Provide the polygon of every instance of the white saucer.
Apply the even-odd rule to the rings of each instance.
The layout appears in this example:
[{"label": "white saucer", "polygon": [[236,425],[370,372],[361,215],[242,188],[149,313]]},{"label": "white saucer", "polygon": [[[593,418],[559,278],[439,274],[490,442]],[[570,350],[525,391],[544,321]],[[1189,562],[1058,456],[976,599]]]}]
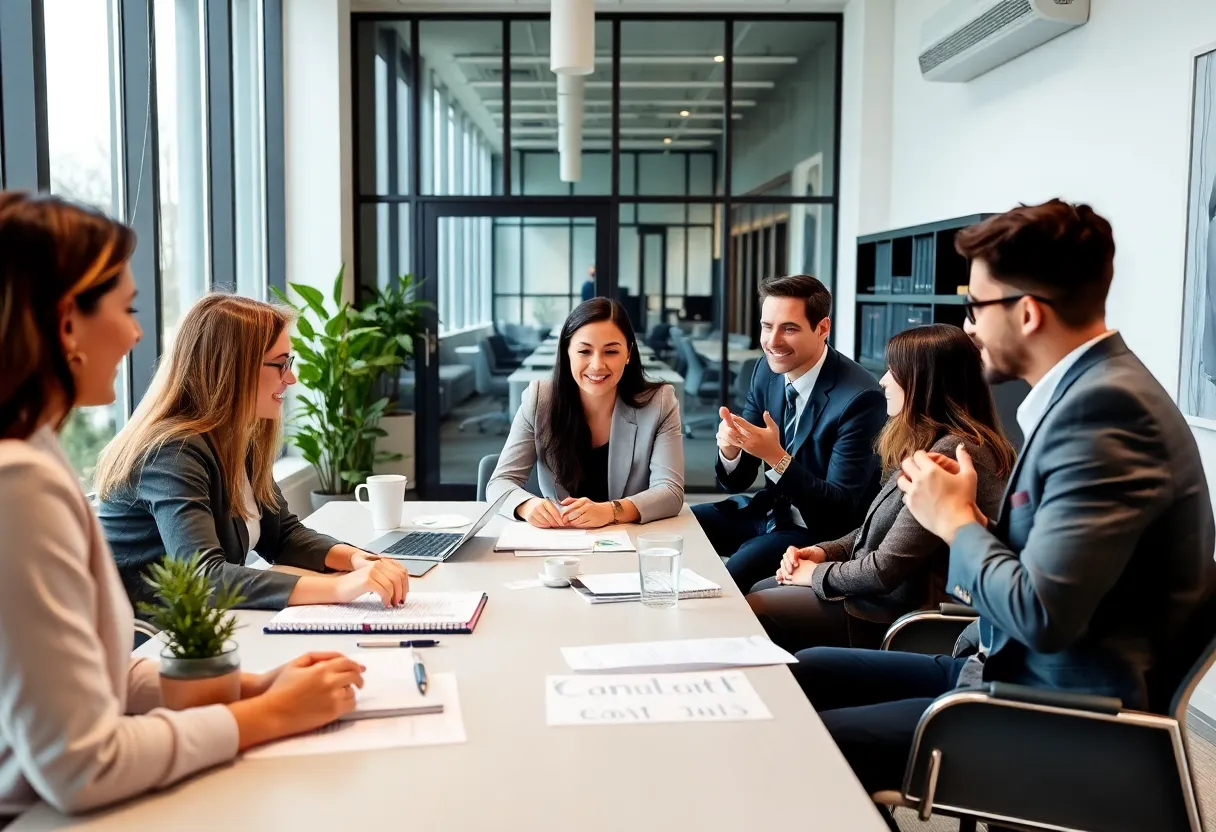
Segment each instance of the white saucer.
[{"label": "white saucer", "polygon": [[546,587],[555,588],[564,588],[570,586],[570,578],[549,578],[543,573],[541,573],[537,576]]},{"label": "white saucer", "polygon": [[427,529],[448,529],[464,527],[470,525],[472,521],[463,515],[451,514],[443,515],[422,515],[413,519],[411,525]]}]

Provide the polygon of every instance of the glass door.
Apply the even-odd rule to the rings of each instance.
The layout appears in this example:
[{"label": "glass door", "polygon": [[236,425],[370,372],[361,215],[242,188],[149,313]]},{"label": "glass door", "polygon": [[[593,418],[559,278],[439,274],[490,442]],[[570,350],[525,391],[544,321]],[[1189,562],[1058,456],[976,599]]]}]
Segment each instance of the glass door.
[{"label": "glass door", "polygon": [[638,322],[639,337],[644,337],[656,324],[666,321],[667,255],[666,249],[667,229],[663,226],[638,226],[639,244],[639,261],[638,270],[640,290],[643,299],[641,316]]},{"label": "glass door", "polygon": [[609,204],[586,200],[439,200],[424,202],[419,229],[423,295],[430,303],[424,344],[418,352],[418,391],[417,476],[422,500],[474,500],[482,459],[500,452],[525,390],[532,381],[551,377],[556,359],[554,343],[569,312],[587,296],[615,296],[615,263],[609,261]]}]

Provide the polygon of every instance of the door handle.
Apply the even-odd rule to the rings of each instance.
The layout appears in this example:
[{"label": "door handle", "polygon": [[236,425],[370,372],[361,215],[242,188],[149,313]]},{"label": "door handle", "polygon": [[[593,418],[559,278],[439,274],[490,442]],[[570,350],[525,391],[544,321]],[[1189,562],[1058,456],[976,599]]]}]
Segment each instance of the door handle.
[{"label": "door handle", "polygon": [[424,360],[426,369],[430,367],[430,359],[433,352],[437,350],[437,338],[432,334],[430,329],[426,328],[424,335]]}]

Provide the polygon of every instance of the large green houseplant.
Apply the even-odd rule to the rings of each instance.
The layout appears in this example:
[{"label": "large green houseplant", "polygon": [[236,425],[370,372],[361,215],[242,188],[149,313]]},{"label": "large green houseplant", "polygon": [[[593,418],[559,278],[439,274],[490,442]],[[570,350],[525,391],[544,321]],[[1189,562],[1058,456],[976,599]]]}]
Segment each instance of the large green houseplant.
[{"label": "large green houseplant", "polygon": [[410,407],[413,397],[407,395],[416,385],[416,378],[407,381],[409,388],[402,390],[402,371],[412,367],[416,340],[425,348],[425,312],[434,305],[419,298],[420,282],[407,273],[379,290],[363,287],[370,301],[361,312],[365,324],[377,326],[385,338],[395,342],[402,361],[401,366],[385,369],[378,382],[379,395],[389,400],[379,425],[385,433],[377,442],[377,448],[383,455],[376,466],[376,473],[404,475],[411,482],[415,475],[413,460],[416,437],[416,419]]},{"label": "large green houseplant", "polygon": [[140,602],[139,609],[160,632],[166,646],[162,653],[160,668],[162,699],[166,707],[178,710],[202,705],[230,703],[240,698],[240,662],[233,636],[238,625],[231,610],[245,600],[235,588],[226,584],[215,589],[203,568],[200,554],[185,559],[176,559],[166,556],[161,562],[150,565],[144,579],[156,596],[157,603]]},{"label": "large green houseplant", "polygon": [[412,367],[416,339],[424,340],[425,310],[434,307],[431,303],[420,299],[421,281],[406,273],[388,286],[377,289],[363,287],[372,302],[362,310],[361,317],[366,324],[378,327],[383,335],[397,344],[398,352],[402,357],[402,366],[385,371],[380,380],[380,390],[389,401],[385,413],[389,415],[402,410],[400,390],[401,370]]},{"label": "large green houseplant", "polygon": [[356,486],[372,474],[376,464],[398,458],[393,454],[376,450],[376,441],[385,434],[379,423],[389,403],[388,397],[377,395],[379,381],[385,372],[395,372],[402,362],[398,340],[387,338],[379,327],[366,321],[342,296],[345,269],[340,269],[332,290],[332,308],[327,308],[325,296],[311,285],[289,284],[305,304],[297,307],[276,289],[277,297],[298,311],[297,332],[290,340],[297,356],[296,375],[306,388],[288,438],[317,472],[320,487],[313,494],[314,509],[333,498],[349,499]]}]

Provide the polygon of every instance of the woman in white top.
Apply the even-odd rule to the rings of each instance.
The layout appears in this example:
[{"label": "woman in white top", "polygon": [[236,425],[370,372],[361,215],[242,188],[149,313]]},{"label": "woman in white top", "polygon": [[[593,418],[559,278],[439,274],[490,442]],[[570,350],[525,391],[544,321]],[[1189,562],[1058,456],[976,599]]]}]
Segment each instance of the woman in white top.
[{"label": "woman in white top", "polygon": [[[403,605],[408,589],[408,573],[397,561],[384,559],[308,529],[291,513],[271,473],[281,447],[282,405],[287,388],[296,382],[289,333],[292,310],[243,297],[216,293],[201,298],[183,317],[171,348],[132,418],[100,455],[96,476],[100,521],[132,603],[152,600],[144,577],[148,566],[166,556],[185,559],[201,552],[203,567],[213,582],[234,585],[245,599],[242,607],[277,610],[289,605],[347,602],[372,591],[387,605]],[[299,576],[244,566],[251,550],[268,561],[337,575]]]},{"label": "woman in white top", "polygon": [[230,760],[244,748],[325,725],[354,707],[354,686],[362,686],[361,665],[337,654],[308,654],[270,673],[243,676],[241,702],[173,712],[162,708],[156,663],[131,658],[134,616],[107,545],[74,472],[59,447],[57,433],[73,407],[113,403],[113,384],[119,364],[141,335],[131,307],[136,291],[127,264],[135,244],[134,232],[100,214],[53,197],[0,192],[0,515],[4,541],[0,549],[0,825],[41,798],[63,812],[84,811],[165,786],[202,769]]}]

